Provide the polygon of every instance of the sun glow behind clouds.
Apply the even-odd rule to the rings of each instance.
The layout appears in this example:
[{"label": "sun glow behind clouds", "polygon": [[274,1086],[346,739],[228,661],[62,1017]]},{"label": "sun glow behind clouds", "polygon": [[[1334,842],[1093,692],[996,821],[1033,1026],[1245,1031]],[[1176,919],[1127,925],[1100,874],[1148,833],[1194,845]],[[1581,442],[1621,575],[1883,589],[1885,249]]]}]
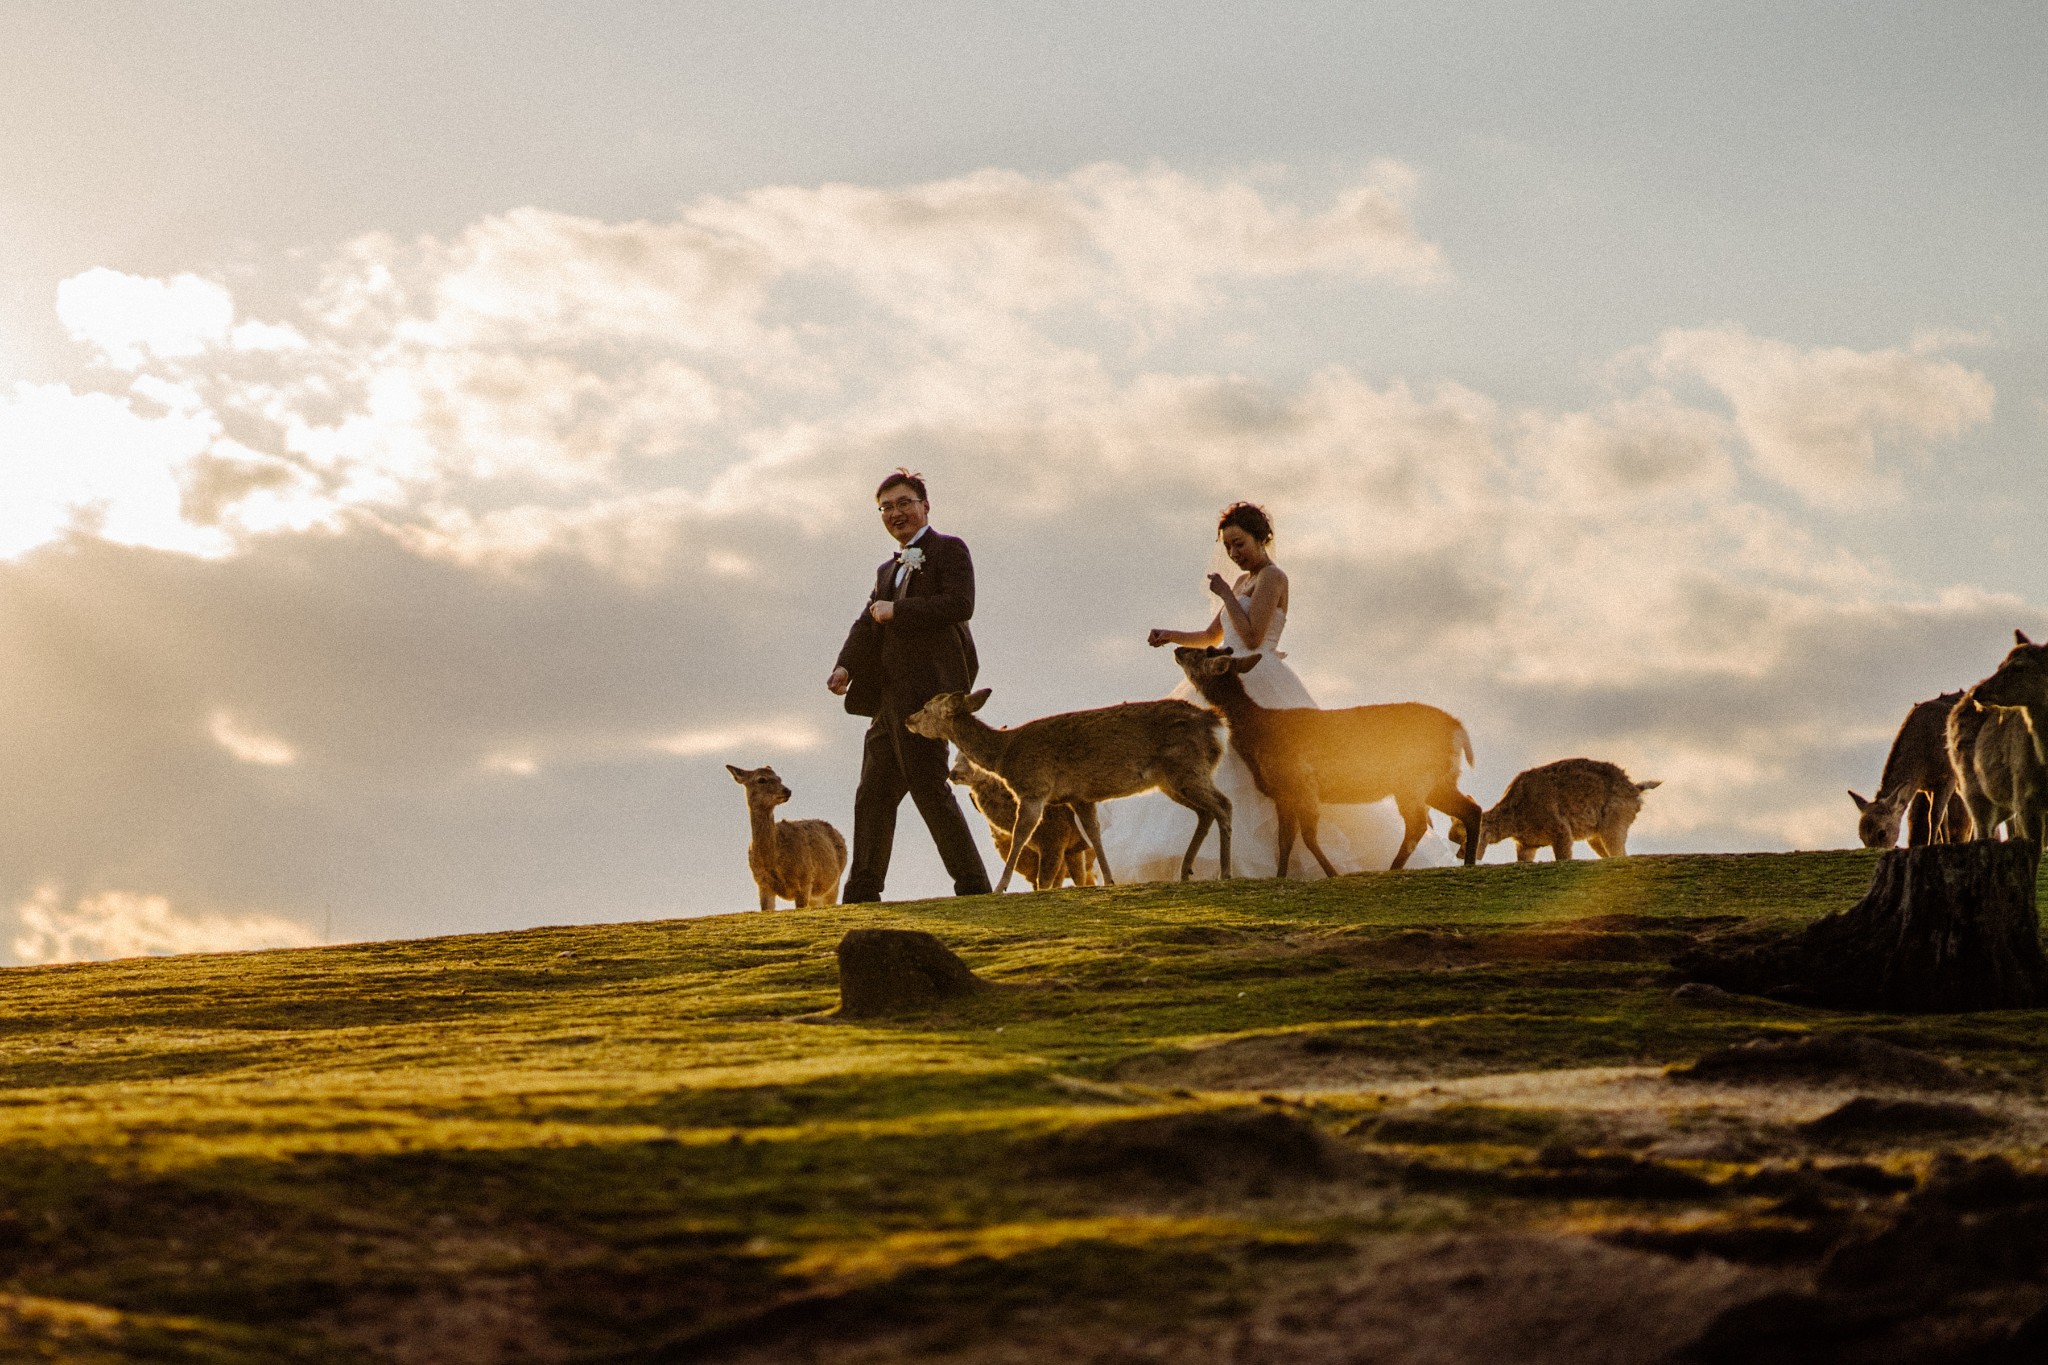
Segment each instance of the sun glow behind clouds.
[{"label": "sun glow behind clouds", "polygon": [[784,719],[684,730],[652,741],[649,747],[655,751],[681,757],[696,757],[761,748],[785,753],[816,748],[822,743],[822,737],[813,725],[800,719]]},{"label": "sun glow behind clouds", "polygon": [[117,890],[83,898],[68,906],[58,885],[46,883],[14,908],[20,927],[11,944],[16,959],[27,965],[186,953],[314,946],[320,939],[297,921],[266,913],[226,914],[212,912],[193,914],[177,911],[167,897]]},{"label": "sun glow behind clouds", "polygon": [[239,761],[260,766],[289,766],[298,762],[297,750],[284,740],[250,729],[226,710],[217,710],[209,717],[208,732],[218,745]]},{"label": "sun glow behind clouds", "polygon": [[61,282],[57,289],[56,314],[72,337],[98,347],[110,365],[129,370],[141,367],[146,355],[163,359],[195,356],[227,339],[233,319],[233,300],[226,288],[188,272],[167,280],[133,276],[99,266]]}]

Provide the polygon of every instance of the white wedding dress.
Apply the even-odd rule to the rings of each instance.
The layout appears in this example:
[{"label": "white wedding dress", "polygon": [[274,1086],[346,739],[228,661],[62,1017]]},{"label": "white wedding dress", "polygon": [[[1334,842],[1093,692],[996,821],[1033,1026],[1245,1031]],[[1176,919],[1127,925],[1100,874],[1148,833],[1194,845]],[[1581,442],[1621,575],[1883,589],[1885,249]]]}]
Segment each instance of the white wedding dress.
[{"label": "white wedding dress", "polygon": [[[1097,809],[1111,872],[1119,883],[1176,879],[1198,817],[1156,790],[1103,804]],[[1340,873],[1388,868],[1400,846],[1404,825],[1390,797],[1375,804],[1321,806],[1317,841]],[[1229,746],[1226,729],[1224,754],[1214,776],[1217,787],[1231,800],[1233,815],[1232,856],[1235,875],[1269,877],[1276,873],[1278,816],[1272,801],[1258,791],[1249,768]],[[1247,649],[1229,612],[1223,615],[1224,644],[1240,656],[1258,652],[1261,663],[1241,676],[1251,700],[1264,708],[1315,707],[1315,700],[1278,648],[1287,617],[1276,609],[1260,650]],[[1455,853],[1439,833],[1424,836],[1409,859],[1409,867],[1445,865]],[[1291,877],[1322,878],[1322,870],[1297,834],[1288,872]],[[1212,830],[1195,860],[1193,876],[1213,879],[1219,872],[1218,839]],[[1184,680],[1170,695],[1200,702],[1191,684]],[[1238,599],[1249,609],[1249,595]]]}]

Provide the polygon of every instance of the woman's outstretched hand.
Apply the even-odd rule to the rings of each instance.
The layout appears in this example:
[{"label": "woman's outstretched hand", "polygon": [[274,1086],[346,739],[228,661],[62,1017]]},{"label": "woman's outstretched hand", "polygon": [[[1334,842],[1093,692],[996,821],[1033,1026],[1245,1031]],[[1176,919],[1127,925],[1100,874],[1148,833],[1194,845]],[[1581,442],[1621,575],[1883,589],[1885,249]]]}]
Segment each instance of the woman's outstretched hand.
[{"label": "woman's outstretched hand", "polygon": [[1155,628],[1148,632],[1147,643],[1150,647],[1157,648],[1172,643],[1175,632],[1165,629]]}]

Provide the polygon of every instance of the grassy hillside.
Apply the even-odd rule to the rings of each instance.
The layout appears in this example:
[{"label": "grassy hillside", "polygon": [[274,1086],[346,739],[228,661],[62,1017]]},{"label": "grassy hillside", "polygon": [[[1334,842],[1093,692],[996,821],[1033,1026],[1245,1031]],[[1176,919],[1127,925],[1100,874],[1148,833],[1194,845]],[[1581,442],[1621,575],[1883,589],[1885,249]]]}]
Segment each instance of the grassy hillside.
[{"label": "grassy hillside", "polygon": [[[2037,1151],[2042,1014],[1907,1019],[1834,1015],[1758,1001],[1677,998],[1660,963],[1689,936],[1742,916],[1795,924],[1857,899],[1876,855],[1825,852],[1427,870],[1307,883],[1202,883],[560,929],[336,948],[8,970],[0,1018],[0,1333],[15,1358],[85,1360],[1053,1359],[1333,1359],[1382,1339],[1381,1359],[1523,1359],[1502,1342],[1598,1332],[1561,1359],[1653,1359],[1698,1334],[1716,1311],[1810,1278],[1814,1260],[1858,1218],[1879,1227],[1945,1150]],[[1840,1094],[1712,1104],[1653,1070],[1747,1038],[1812,1030],[1872,1033],[1952,1059],[1981,1081],[1995,1128],[1842,1147],[1799,1129]],[[865,1023],[802,1021],[836,1003],[835,942],[862,925],[929,928],[1000,989],[940,1015]],[[2023,1316],[2025,1285],[2004,1290],[1994,1312]]]}]

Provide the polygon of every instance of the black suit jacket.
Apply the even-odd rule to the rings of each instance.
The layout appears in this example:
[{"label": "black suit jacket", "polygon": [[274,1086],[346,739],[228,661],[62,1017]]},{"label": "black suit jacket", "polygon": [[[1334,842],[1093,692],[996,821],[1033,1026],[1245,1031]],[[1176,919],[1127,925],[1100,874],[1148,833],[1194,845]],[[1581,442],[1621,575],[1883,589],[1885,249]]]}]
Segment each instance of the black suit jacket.
[{"label": "black suit jacket", "polygon": [[[909,575],[895,599],[894,619],[887,624],[876,623],[865,608],[850,630],[836,662],[852,676],[844,706],[853,715],[876,716],[886,708],[899,718],[908,716],[938,692],[970,690],[978,671],[978,658],[969,625],[975,602],[974,568],[966,543],[928,529],[915,545],[924,552],[923,564]],[[878,567],[868,604],[890,597],[899,560],[893,556]]]}]

